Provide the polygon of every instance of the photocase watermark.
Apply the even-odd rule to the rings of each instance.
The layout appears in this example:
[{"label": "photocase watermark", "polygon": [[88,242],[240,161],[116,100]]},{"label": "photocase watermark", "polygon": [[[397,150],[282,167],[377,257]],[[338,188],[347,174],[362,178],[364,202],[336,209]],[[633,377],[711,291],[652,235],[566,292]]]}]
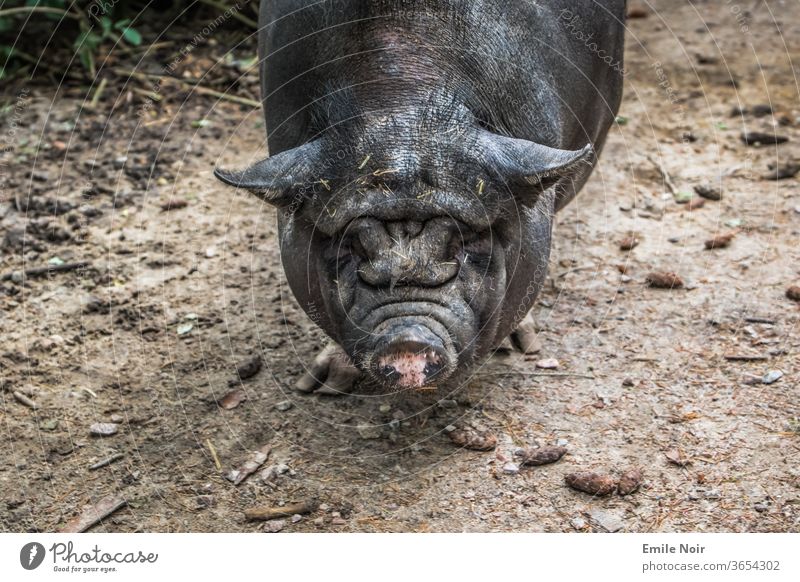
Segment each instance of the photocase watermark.
[{"label": "photocase watermark", "polygon": [[750,29],[749,25],[750,19],[750,15],[748,11],[742,9],[740,5],[730,0],[725,0],[725,4],[728,5],[729,11],[734,17],[738,25],[741,32],[746,35],[750,35]]},{"label": "photocase watermark", "polygon": [[[4,132],[2,148],[0,151],[1,156],[14,150],[16,139],[23,113],[30,103],[31,100],[28,88],[23,88],[18,93],[15,100],[8,119],[8,124]],[[4,159],[0,158],[0,176],[4,175],[7,164]]]},{"label": "photocase watermark", "polygon": [[688,149],[693,140],[691,132],[691,126],[688,122],[685,108],[660,61],[656,61],[652,63],[651,67],[655,72],[659,87],[661,88],[670,104],[674,109],[679,118],[679,126],[685,130],[681,138],[681,142],[685,150]]},{"label": "photocase watermark", "polygon": [[625,76],[627,72],[620,61],[610,54],[597,42],[593,40],[595,36],[594,32],[586,34],[587,27],[583,20],[569,9],[563,9],[559,15],[559,19],[563,22],[563,26],[570,31],[573,37],[582,42],[586,48],[597,56],[597,58],[604,62],[615,71]]},{"label": "photocase watermark", "polygon": [[97,0],[89,5],[87,9],[88,15],[98,21],[101,16],[109,14],[113,9],[115,5],[120,1],[118,0]]},{"label": "photocase watermark", "polygon": [[77,549],[72,541],[55,543],[47,551],[41,543],[31,542],[24,545],[20,551],[20,566],[26,570],[34,570],[42,566],[47,556],[51,558],[52,567],[54,572],[87,573],[106,573],[118,571],[118,565],[147,564],[155,564],[159,557],[158,553],[140,551],[105,551],[96,544],[86,551]]},{"label": "photocase watermark", "polygon": [[20,552],[20,565],[26,570],[34,570],[42,564],[46,554],[44,546],[37,542],[31,542],[24,545]]}]

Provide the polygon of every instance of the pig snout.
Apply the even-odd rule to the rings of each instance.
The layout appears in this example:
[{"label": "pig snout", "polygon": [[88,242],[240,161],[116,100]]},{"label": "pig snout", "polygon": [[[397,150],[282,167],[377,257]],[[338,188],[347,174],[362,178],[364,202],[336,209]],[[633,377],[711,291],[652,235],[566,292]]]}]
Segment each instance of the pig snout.
[{"label": "pig snout", "polygon": [[389,326],[378,335],[372,357],[371,373],[379,382],[401,389],[419,389],[445,379],[449,376],[457,358],[452,347],[428,327],[421,324],[411,324],[400,321]]},{"label": "pig snout", "polygon": [[383,223],[373,219],[361,219],[354,227],[361,255],[366,259],[359,271],[360,279],[368,285],[378,288],[404,286],[438,287],[457,277],[459,266],[448,244],[453,237],[454,223],[445,219],[435,219],[423,224],[416,221],[398,221]]}]

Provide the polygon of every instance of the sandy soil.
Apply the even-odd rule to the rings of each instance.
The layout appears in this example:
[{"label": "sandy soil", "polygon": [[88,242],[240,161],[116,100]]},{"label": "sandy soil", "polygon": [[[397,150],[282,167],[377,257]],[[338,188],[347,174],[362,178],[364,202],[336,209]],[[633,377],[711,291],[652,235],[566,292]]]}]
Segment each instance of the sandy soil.
[{"label": "sandy soil", "polygon": [[[277,254],[274,213],[254,198],[234,194],[214,181],[210,171],[217,162],[235,166],[265,151],[260,111],[168,84],[158,89],[166,99],[149,109],[132,87],[151,89],[143,79],[109,84],[94,109],[86,109],[87,87],[67,81],[56,94],[40,87],[9,88],[1,135],[11,146],[0,164],[0,276],[51,263],[89,261],[87,267],[21,280],[18,274],[0,281],[0,531],[53,531],[109,496],[127,503],[91,531],[800,531],[800,306],[785,296],[787,287],[800,283],[800,189],[797,178],[766,180],[769,164],[798,158],[800,103],[794,63],[800,62],[800,5],[795,2],[725,2],[657,2],[647,17],[629,21],[624,119],[612,131],[598,171],[576,201],[560,215],[549,282],[534,310],[543,348],[534,357],[500,353],[479,369],[465,392],[407,399],[301,397],[291,386],[326,340],[288,294]],[[640,467],[645,482],[637,494],[598,498],[567,488],[563,477],[576,470],[620,472]],[[500,440],[495,452],[464,451],[450,443],[445,426],[479,422]],[[265,523],[245,520],[245,509],[317,499],[320,508],[300,518]],[[558,464],[520,469],[508,465],[517,447],[558,443],[570,451]],[[662,169],[680,194],[704,182],[721,183],[723,198],[692,210],[669,192]],[[180,66],[191,74],[208,71],[203,83],[229,69],[214,65],[219,45],[199,47]],[[263,468],[236,487],[223,476],[264,446],[272,447]],[[739,139],[743,130],[775,131],[790,138],[784,145],[751,147]],[[683,289],[653,289],[644,282],[651,271],[675,271],[684,281]],[[236,366],[259,355],[264,365],[254,377],[238,380]],[[257,97],[257,78],[250,72],[231,90],[242,97]],[[704,241],[727,231],[736,233],[729,247],[706,251]],[[731,116],[732,108],[771,104],[774,114]],[[170,52],[126,64],[158,72]],[[229,410],[217,402],[234,389],[247,399]],[[117,423],[116,435],[91,436],[93,423]],[[641,241],[632,251],[620,251],[619,242],[632,233]],[[537,359],[557,358],[557,371],[536,370]],[[760,380],[773,370],[784,374],[772,384]],[[95,470],[89,466],[119,453],[121,457]],[[757,356],[749,362],[725,356]]]}]

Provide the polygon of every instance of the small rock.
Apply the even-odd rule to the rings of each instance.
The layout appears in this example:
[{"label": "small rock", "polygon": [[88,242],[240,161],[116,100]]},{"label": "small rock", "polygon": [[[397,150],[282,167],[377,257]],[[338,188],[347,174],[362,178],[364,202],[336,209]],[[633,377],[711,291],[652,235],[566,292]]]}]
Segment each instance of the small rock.
[{"label": "small rock", "polygon": [[618,493],[622,496],[630,495],[638,490],[642,481],[642,474],[640,470],[636,469],[632,469],[625,472],[620,478],[618,484]]},{"label": "small rock", "polygon": [[346,520],[340,517],[335,517],[331,520],[331,524],[334,526],[343,526],[347,524]]},{"label": "small rock", "polygon": [[633,249],[641,243],[638,238],[634,236],[629,236],[624,238],[620,241],[619,246],[620,250],[625,251],[629,251]]},{"label": "small rock", "polygon": [[689,211],[697,210],[705,206],[706,200],[702,198],[694,197],[687,203],[686,208]]},{"label": "small rock", "polygon": [[786,291],[786,297],[793,301],[800,302],[800,286],[790,286]]},{"label": "small rock", "polygon": [[725,248],[729,246],[736,234],[735,230],[730,232],[715,235],[714,237],[710,239],[705,241],[704,245],[707,250],[717,249],[721,248]]},{"label": "small rock", "polygon": [[275,520],[267,521],[263,527],[263,531],[267,533],[277,533],[283,530],[286,525],[286,521],[281,519],[282,520]]},{"label": "small rock", "polygon": [[300,522],[303,518],[303,516],[299,514],[294,514],[291,518],[291,522],[294,524]]},{"label": "small rock", "polygon": [[769,164],[768,168],[770,171],[764,177],[764,179],[771,180],[780,180],[792,178],[800,172],[800,163],[792,161],[782,161],[776,164]]},{"label": "small rock", "polygon": [[769,508],[766,504],[762,503],[755,503],[753,507],[756,512],[763,513],[767,512]]},{"label": "small rock", "polygon": [[369,424],[364,424],[356,427],[357,431],[361,437],[366,440],[371,440],[380,439],[382,435],[382,430],[380,426]]},{"label": "small rock", "polygon": [[712,185],[707,183],[705,184],[699,184],[694,187],[694,191],[701,197],[708,200],[715,201],[720,201],[723,196],[721,187]]},{"label": "small rock", "polygon": [[754,131],[752,132],[746,132],[742,133],[741,138],[744,143],[751,146],[756,145],[775,145],[784,143],[790,140],[788,137],[774,133]]},{"label": "small rock", "polygon": [[110,420],[114,423],[120,423],[124,421],[124,417],[122,415],[118,414],[113,414],[110,416]]},{"label": "small rock", "polygon": [[240,389],[235,389],[222,397],[218,402],[220,407],[226,410],[231,410],[239,406],[240,404],[248,399],[246,393]]},{"label": "small rock", "polygon": [[600,496],[610,495],[616,488],[616,481],[609,475],[585,471],[568,474],[564,477],[568,486],[576,490],[593,495]]},{"label": "small rock", "polygon": [[680,467],[685,467],[689,465],[691,461],[679,448],[670,449],[664,453],[669,462]]},{"label": "small rock", "polygon": [[385,414],[391,411],[391,406],[387,404],[384,404],[379,407],[379,411],[384,414]]},{"label": "small rock", "polygon": [[593,510],[589,512],[590,519],[600,528],[609,533],[614,533],[621,530],[624,525],[624,521],[618,516],[606,511],[598,510]]},{"label": "small rock", "polygon": [[118,430],[118,425],[114,423],[95,423],[90,426],[89,431],[92,436],[106,437],[111,436],[117,434]]},{"label": "small rock", "polygon": [[255,355],[240,363],[237,367],[237,374],[240,380],[244,380],[248,379],[256,375],[261,370],[262,362],[260,355]]},{"label": "small rock", "polygon": [[783,372],[779,370],[772,370],[767,373],[762,379],[762,383],[766,385],[770,385],[775,383],[783,377]]},{"label": "small rock", "polygon": [[581,517],[575,517],[570,520],[571,526],[577,531],[583,531],[587,526],[587,522]]},{"label": "small rock", "polygon": [[323,516],[315,519],[314,519],[312,523],[316,526],[323,526],[325,523],[325,517]]},{"label": "small rock", "polygon": [[513,475],[519,473],[520,469],[519,464],[512,462],[506,462],[503,467],[503,473]]},{"label": "small rock", "polygon": [[559,368],[560,364],[558,360],[554,358],[546,358],[548,359],[543,359],[536,362],[535,367],[541,369],[555,369]]},{"label": "small rock", "polygon": [[282,412],[285,412],[293,408],[293,403],[288,400],[277,403],[275,406],[276,409]]},{"label": "small rock", "polygon": [[680,276],[672,272],[652,272],[646,276],[646,281],[649,286],[655,288],[669,289],[680,288],[684,286],[684,283]]}]

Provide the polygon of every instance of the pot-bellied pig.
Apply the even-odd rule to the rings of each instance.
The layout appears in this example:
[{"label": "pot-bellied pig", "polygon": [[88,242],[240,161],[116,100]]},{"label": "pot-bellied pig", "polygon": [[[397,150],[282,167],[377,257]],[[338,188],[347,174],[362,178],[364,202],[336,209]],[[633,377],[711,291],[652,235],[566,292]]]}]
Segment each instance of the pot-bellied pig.
[{"label": "pot-bellied pig", "polygon": [[535,332],[526,316],[546,277],[554,214],[575,196],[590,175],[621,100],[625,1],[613,0],[263,0],[261,6],[259,39],[262,95],[271,156],[241,171],[215,171],[224,183],[249,190],[278,209],[281,254],[288,282],[300,305],[334,341],[317,358],[297,387],[306,391],[347,392],[364,373],[387,391],[453,386],[507,337],[524,350]]}]

